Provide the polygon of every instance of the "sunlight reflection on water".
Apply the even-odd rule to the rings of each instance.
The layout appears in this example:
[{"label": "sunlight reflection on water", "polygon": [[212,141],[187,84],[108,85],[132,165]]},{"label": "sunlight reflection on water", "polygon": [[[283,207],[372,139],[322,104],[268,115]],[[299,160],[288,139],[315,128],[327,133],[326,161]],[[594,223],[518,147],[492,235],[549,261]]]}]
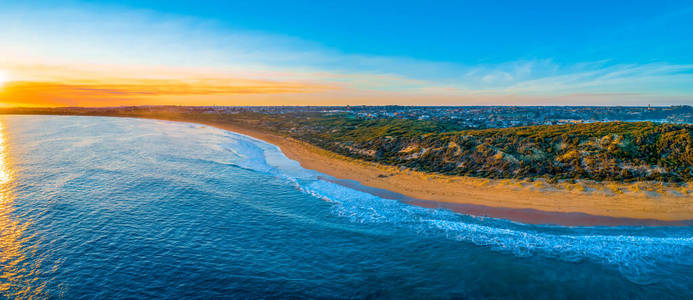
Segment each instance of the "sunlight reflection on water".
[{"label": "sunlight reflection on water", "polygon": [[13,178],[13,173],[10,165],[3,125],[0,120],[0,294],[10,298],[33,298],[42,295],[45,285],[41,283],[37,275],[39,261],[32,263],[27,258],[33,248],[25,246],[31,237],[24,234],[31,221],[21,222],[14,216],[14,197],[9,188]]}]

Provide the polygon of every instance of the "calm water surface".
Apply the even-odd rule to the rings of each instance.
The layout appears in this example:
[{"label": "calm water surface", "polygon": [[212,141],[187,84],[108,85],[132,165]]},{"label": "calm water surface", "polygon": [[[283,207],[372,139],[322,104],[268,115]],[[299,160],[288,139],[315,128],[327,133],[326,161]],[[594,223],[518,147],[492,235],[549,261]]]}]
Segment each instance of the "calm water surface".
[{"label": "calm water surface", "polygon": [[34,296],[52,298],[210,298],[303,297],[320,298],[373,297],[404,298],[429,296],[475,298],[690,298],[693,294],[693,229],[689,227],[604,227],[578,228],[521,224],[502,220],[465,216],[445,210],[428,209],[381,198],[318,179],[319,174],[302,169],[273,146],[254,139],[205,126],[160,121],[114,118],[41,116],[0,116],[0,294],[10,298]]}]

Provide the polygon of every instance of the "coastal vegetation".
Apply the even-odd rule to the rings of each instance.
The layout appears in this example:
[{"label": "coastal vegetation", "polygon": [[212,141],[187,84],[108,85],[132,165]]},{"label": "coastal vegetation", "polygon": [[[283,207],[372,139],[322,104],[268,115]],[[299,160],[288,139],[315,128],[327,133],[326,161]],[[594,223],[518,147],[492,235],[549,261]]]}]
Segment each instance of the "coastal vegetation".
[{"label": "coastal vegetation", "polygon": [[436,121],[397,119],[361,119],[347,113],[295,113],[269,114],[253,112],[219,113],[203,111],[193,108],[171,107],[133,107],[105,109],[43,109],[7,110],[3,113],[37,113],[144,117],[188,121],[219,122],[273,133],[303,141],[329,151],[353,158],[411,170],[429,173],[499,179],[539,179],[543,182],[570,181],[581,179],[630,182],[639,181],[682,182],[693,180],[693,125],[644,122],[611,122],[582,124],[546,125],[476,130],[463,128],[451,123]]},{"label": "coastal vegetation", "polygon": [[693,125],[661,124],[649,122],[616,122],[560,125],[544,125],[524,127],[475,130],[461,130],[445,123],[427,121],[382,119],[366,120],[352,118],[347,115],[261,115],[246,114],[233,117],[233,122],[260,127],[289,136],[346,156],[426,172],[489,178],[542,178],[549,182],[564,179],[587,179],[599,181],[656,181],[679,182],[693,180]]}]

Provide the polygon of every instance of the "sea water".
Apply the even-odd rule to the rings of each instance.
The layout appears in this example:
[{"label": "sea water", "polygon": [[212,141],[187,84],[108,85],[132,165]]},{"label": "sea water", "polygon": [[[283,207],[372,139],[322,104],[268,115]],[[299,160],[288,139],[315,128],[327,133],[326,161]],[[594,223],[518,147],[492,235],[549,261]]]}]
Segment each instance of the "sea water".
[{"label": "sea water", "polygon": [[287,159],[276,146],[239,134],[196,124],[124,118],[46,116],[0,116],[0,294],[11,298],[35,296],[53,298],[245,298],[274,297],[347,298],[359,297],[420,298],[428,296],[474,298],[690,298],[693,294],[693,227],[570,227],[523,224],[506,220],[468,216],[441,209],[423,208],[344,187],[321,179],[325,175],[301,168],[297,162]]}]

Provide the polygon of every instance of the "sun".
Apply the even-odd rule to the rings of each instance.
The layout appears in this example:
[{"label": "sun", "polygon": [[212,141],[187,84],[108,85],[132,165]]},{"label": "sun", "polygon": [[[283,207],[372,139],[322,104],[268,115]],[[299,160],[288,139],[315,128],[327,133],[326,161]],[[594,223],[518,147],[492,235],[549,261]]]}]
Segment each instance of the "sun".
[{"label": "sun", "polygon": [[1,70],[0,71],[0,89],[8,79],[8,77],[7,77],[6,73]]}]

